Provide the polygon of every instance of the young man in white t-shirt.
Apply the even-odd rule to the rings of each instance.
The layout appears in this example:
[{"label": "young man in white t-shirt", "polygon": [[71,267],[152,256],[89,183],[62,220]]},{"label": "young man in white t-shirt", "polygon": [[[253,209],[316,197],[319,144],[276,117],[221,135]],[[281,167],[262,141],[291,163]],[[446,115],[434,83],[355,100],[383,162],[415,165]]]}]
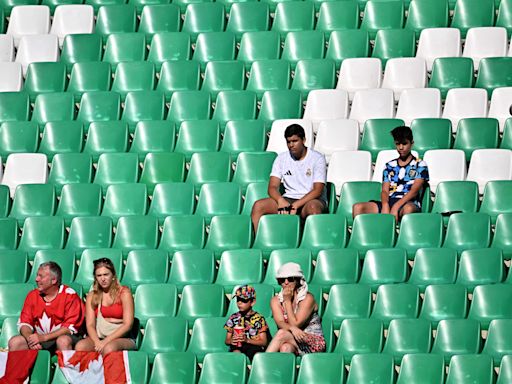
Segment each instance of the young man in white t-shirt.
[{"label": "young man in white t-shirt", "polygon": [[[324,155],[305,146],[305,133],[303,127],[297,124],[293,124],[287,127],[284,134],[289,151],[279,154],[273,164],[268,187],[268,193],[270,197],[256,201],[253,207],[251,215],[254,229],[257,230],[259,221],[262,216],[268,214],[299,214],[303,220],[310,214],[319,214],[325,212],[327,207],[326,188],[326,163]],[[280,186],[282,182],[284,187],[284,194],[280,194]]]}]

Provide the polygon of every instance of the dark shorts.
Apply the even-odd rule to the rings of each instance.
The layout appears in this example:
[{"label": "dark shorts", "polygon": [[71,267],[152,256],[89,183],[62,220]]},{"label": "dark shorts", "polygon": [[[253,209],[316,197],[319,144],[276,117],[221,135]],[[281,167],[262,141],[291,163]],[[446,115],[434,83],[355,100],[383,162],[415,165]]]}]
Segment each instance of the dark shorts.
[{"label": "dark shorts", "polygon": [[[49,351],[53,354],[56,350],[56,339],[41,343],[42,348]],[[82,335],[72,334],[68,334],[70,335],[65,335],[70,337],[72,341],[72,346],[74,347],[78,341],[82,340]]]},{"label": "dark shorts", "polygon": [[[327,204],[324,200],[320,199],[314,199],[320,202],[323,205],[322,212],[325,213],[327,212]],[[294,202],[300,200],[282,196],[291,204]],[[300,214],[302,209],[301,207],[297,212],[297,214]]]},{"label": "dark shorts", "polygon": [[[382,211],[382,202],[377,200],[370,200],[370,202],[372,202],[376,204],[378,208],[378,212],[381,213]],[[399,198],[389,198],[388,205],[389,203],[390,208],[393,208],[391,207],[401,199]],[[419,203],[419,202],[412,200],[414,201],[410,201],[407,203],[411,203],[415,205],[417,211],[421,211],[421,207]],[[400,212],[403,208],[403,205],[400,209]]]},{"label": "dark shorts", "polygon": [[240,353],[244,353],[251,361],[256,353],[265,351],[265,348],[261,346],[258,346],[246,343],[243,343],[241,347],[230,346],[230,352],[232,352],[236,350],[242,352]]}]

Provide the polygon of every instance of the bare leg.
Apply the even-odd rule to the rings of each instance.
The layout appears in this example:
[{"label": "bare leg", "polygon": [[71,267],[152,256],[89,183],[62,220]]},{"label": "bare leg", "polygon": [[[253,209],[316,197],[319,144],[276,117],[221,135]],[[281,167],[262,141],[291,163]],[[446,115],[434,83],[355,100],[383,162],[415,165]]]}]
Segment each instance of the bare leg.
[{"label": "bare leg", "polygon": [[271,198],[261,199],[256,201],[253,206],[252,210],[251,215],[254,231],[256,232],[258,227],[259,221],[262,216],[268,214],[277,214],[278,204]]},{"label": "bare leg", "polygon": [[298,350],[298,347],[294,338],[291,332],[280,329],[277,332],[270,343],[265,352],[294,352]]},{"label": "bare leg", "polygon": [[94,343],[91,338],[88,337],[79,341],[76,345],[75,348],[76,351],[94,351]]},{"label": "bare leg", "polygon": [[59,350],[72,350],[73,348],[73,342],[72,338],[68,335],[62,335],[64,336],[59,336],[56,341],[56,349]]},{"label": "bare leg", "polygon": [[407,214],[419,212],[418,206],[413,203],[407,203],[400,209],[399,214],[400,219],[405,215]]},{"label": "bare leg", "polygon": [[316,214],[320,214],[324,212],[324,207],[325,207],[324,203],[320,200],[319,199],[315,199],[310,201],[309,201],[302,207],[301,214],[301,219],[305,219],[310,215]]},{"label": "bare leg", "polygon": [[372,202],[364,202],[362,203],[355,203],[352,208],[353,217],[354,219],[357,215],[369,213],[379,213],[378,206],[376,203]]},{"label": "bare leg", "polygon": [[128,350],[132,350],[136,348],[136,346],[133,340],[132,339],[124,338],[119,338],[121,339],[117,339],[110,342],[103,348],[102,355],[105,355],[111,352],[117,351]]},{"label": "bare leg", "polygon": [[8,343],[8,349],[11,351],[25,350],[29,349],[28,344],[26,340],[23,336],[19,335],[16,335],[11,338]]}]

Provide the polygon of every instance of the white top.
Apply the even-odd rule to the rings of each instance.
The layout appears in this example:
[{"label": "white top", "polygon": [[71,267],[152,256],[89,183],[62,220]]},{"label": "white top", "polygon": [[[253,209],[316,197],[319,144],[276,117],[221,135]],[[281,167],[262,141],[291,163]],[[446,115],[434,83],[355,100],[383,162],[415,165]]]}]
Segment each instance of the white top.
[{"label": "white top", "polygon": [[[272,167],[271,176],[278,177],[284,185],[285,192],[283,196],[294,199],[299,199],[311,191],[314,183],[321,183],[326,184],[326,161],[324,155],[308,147],[306,155],[303,160],[297,160],[293,158],[289,151],[284,152],[279,154],[275,160]],[[320,198],[326,201],[326,191],[325,187]]]}]

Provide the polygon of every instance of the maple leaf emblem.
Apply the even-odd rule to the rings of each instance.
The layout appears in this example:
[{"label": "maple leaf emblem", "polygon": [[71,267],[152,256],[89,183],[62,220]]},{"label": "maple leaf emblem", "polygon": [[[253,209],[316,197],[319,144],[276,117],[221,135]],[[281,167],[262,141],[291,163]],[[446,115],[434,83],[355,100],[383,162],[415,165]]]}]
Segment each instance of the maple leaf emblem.
[{"label": "maple leaf emblem", "polygon": [[97,361],[100,355],[98,352],[85,352],[79,351],[74,353],[72,357],[68,360],[68,364],[75,366],[79,365],[79,373],[83,372],[89,369],[90,362]]},{"label": "maple leaf emblem", "polygon": [[61,328],[60,324],[52,326],[52,322],[51,318],[47,316],[46,312],[43,312],[43,316],[39,319],[38,320],[39,325],[35,325],[35,327],[37,331],[37,333],[42,334],[48,334],[57,330]]}]

